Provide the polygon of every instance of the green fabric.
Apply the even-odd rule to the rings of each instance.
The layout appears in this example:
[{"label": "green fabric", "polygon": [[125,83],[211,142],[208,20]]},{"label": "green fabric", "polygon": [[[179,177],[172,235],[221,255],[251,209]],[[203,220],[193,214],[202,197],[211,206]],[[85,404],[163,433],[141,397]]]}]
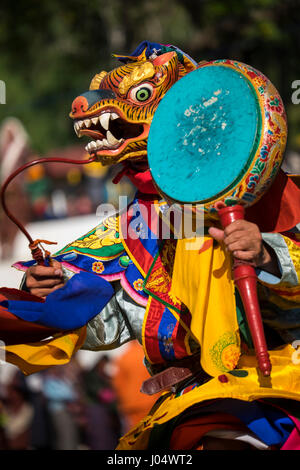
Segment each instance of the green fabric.
[{"label": "green fabric", "polygon": [[251,349],[253,348],[253,344],[250,331],[248,325],[241,297],[237,289],[235,289],[236,307],[237,318],[240,331],[241,334],[243,339],[246,343],[249,348]]},{"label": "green fabric", "polygon": [[105,244],[95,249],[95,243],[92,244],[86,243],[85,246],[77,246],[76,242],[81,241],[89,237],[93,237],[98,231],[97,236],[99,236],[99,230],[103,235],[103,239],[105,236],[105,232],[108,232],[109,230],[105,225],[101,224],[90,231],[86,234],[80,237],[76,240],[67,245],[62,249],[56,252],[54,256],[58,256],[65,253],[74,252],[88,256],[100,258],[104,260],[107,259],[111,259],[118,256],[120,254],[125,251],[123,244],[119,240],[119,233],[115,232],[114,236],[110,238],[110,244]]}]

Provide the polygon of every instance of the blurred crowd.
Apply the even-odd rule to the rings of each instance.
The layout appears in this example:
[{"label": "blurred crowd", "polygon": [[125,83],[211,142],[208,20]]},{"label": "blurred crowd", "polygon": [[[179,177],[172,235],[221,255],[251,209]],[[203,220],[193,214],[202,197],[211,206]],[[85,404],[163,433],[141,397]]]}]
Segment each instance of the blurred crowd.
[{"label": "blurred crowd", "polygon": [[9,380],[2,384],[0,392],[0,450],[114,450],[119,438],[148,413],[158,396],[149,397],[139,392],[141,384],[148,376],[143,360],[142,347],[133,341],[117,359],[103,354],[91,368],[85,368],[75,356],[70,363],[63,366],[56,366],[33,375],[25,377],[18,369],[13,370]]}]

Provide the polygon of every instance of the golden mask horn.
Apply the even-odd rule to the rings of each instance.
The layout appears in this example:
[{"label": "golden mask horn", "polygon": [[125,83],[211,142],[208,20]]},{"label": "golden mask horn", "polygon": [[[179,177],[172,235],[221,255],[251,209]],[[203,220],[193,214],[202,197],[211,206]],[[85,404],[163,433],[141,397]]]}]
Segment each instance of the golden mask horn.
[{"label": "golden mask horn", "polygon": [[100,82],[101,82],[105,75],[107,75],[107,72],[105,71],[101,71],[101,72],[95,75],[92,80],[90,84],[89,90],[94,90],[99,89]]}]

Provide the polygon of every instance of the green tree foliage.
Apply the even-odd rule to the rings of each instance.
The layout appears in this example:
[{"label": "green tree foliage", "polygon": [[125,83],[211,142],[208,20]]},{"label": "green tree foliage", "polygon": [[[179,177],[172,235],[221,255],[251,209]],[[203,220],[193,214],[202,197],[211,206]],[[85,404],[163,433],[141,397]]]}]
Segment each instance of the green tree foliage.
[{"label": "green tree foliage", "polygon": [[7,0],[3,0],[1,5],[0,26],[0,78],[6,82],[7,95],[6,99],[7,105],[1,108],[1,117],[12,115],[19,117],[27,129],[37,150],[42,151],[65,144],[73,137],[73,131],[67,117],[72,99],[84,89],[88,87],[90,77],[98,71],[98,67],[109,55],[107,40],[107,27],[97,1],[86,2],[82,0],[73,0],[37,2],[36,0],[20,0],[15,4]]},{"label": "green tree foliage", "polygon": [[6,105],[0,106],[0,120],[9,115],[17,116],[22,120],[30,135],[35,149],[39,152],[77,142],[68,115],[72,99],[87,88],[93,75],[103,69],[110,69],[118,64],[112,59],[112,53],[129,53],[144,39],[165,43],[173,43],[185,50],[197,60],[220,58],[234,58],[250,64],[262,71],[274,82],[283,97],[289,117],[290,145],[300,148],[300,106],[291,103],[292,81],[300,79],[300,66],[297,55],[300,44],[300,0],[294,0],[139,0],[109,0],[55,0],[40,2],[36,0],[2,0],[0,10],[0,78],[6,82],[7,92]]}]

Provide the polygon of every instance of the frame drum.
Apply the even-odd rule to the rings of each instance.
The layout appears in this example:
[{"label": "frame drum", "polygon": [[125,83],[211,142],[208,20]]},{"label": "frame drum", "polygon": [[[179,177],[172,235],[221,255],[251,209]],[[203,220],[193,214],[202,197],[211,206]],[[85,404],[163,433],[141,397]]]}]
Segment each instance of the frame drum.
[{"label": "frame drum", "polygon": [[263,74],[249,66],[239,62],[228,60],[216,60],[209,62],[201,62],[196,70],[189,73],[173,85],[160,102],[151,124],[148,141],[148,157],[149,165],[154,182],[165,199],[181,204],[203,204],[205,212],[213,216],[217,214],[216,204],[221,202],[227,206],[238,204],[248,207],[256,202],[266,191],[274,179],[281,165],[287,138],[287,128],[285,112],[281,98],[273,85]]}]

